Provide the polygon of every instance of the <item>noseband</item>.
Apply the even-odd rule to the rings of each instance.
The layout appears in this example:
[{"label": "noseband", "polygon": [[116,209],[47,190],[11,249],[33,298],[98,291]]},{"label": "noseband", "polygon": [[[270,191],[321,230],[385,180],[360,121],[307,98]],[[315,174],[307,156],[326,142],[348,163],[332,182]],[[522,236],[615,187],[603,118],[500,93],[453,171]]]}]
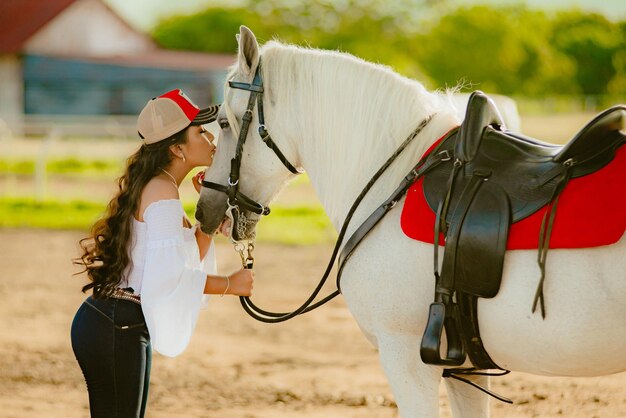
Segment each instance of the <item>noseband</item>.
[{"label": "noseband", "polygon": [[247,108],[242,118],[242,124],[237,144],[235,156],[231,161],[231,168],[227,186],[207,181],[202,180],[202,186],[225,193],[228,197],[228,205],[238,210],[243,209],[259,215],[268,215],[270,212],[270,208],[266,207],[243,194],[239,190],[240,169],[243,155],[243,147],[246,141],[247,135],[253,116],[253,110],[256,101],[259,124],[258,133],[262,141],[271,149],[272,149],[278,158],[289,171],[295,174],[303,173],[290,163],[273,141],[264,123],[263,100],[263,81],[261,75],[261,65],[259,61],[252,84],[246,83],[229,81],[229,87],[244,90],[250,92]]}]

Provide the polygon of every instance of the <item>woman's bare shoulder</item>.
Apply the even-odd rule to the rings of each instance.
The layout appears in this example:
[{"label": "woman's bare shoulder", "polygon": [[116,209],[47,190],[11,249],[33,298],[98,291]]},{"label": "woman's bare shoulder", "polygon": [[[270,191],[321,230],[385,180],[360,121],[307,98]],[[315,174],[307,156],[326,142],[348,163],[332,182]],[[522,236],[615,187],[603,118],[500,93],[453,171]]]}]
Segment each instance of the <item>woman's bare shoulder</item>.
[{"label": "woman's bare shoulder", "polygon": [[141,199],[136,219],[143,222],[143,215],[146,208],[151,204],[160,200],[179,199],[179,194],[175,185],[170,181],[156,177],[154,177],[147,183],[142,192]]}]

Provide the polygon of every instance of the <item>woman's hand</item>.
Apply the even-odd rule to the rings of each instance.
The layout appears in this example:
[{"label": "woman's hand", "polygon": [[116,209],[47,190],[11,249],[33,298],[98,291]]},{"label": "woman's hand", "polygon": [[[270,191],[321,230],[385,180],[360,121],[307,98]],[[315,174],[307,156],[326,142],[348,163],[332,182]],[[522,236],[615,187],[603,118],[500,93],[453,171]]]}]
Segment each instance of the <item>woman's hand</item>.
[{"label": "woman's hand", "polygon": [[205,172],[206,171],[201,171],[194,175],[192,179],[192,183],[195,189],[198,193],[200,193],[202,186],[202,182],[204,178]]},{"label": "woman's hand", "polygon": [[254,277],[254,271],[250,269],[243,269],[231,274],[229,277],[230,287],[225,293],[240,296],[251,296],[253,287]]}]

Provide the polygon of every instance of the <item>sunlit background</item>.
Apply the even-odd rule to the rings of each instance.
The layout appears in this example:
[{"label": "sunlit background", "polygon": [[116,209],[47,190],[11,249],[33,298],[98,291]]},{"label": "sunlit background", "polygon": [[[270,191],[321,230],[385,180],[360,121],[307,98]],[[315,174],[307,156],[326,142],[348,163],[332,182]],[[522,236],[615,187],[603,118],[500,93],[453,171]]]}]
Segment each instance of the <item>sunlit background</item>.
[{"label": "sunlit background", "polygon": [[[227,68],[235,61],[235,34],[242,23],[250,27],[262,43],[273,38],[302,45],[346,51],[371,61],[382,63],[432,89],[457,88],[466,93],[476,89],[514,99],[520,114],[522,133],[547,141],[564,143],[603,108],[626,101],[626,0],[530,0],[524,1],[416,0],[349,0],[333,1],[261,0],[0,0],[0,318],[0,416],[4,418],[83,418],[88,416],[87,390],[68,340],[71,319],[85,296],[79,290],[87,280],[70,261],[79,254],[77,244],[103,210],[117,187],[115,179],[123,173],[126,157],[141,145],[135,129],[136,116],[148,99],[174,88],[181,88],[201,106],[220,101]],[[155,353],[148,410],[150,418],[358,418],[397,418],[395,402],[372,345],[365,340],[341,297],[308,315],[283,324],[262,325],[244,315],[236,298],[216,297],[201,316],[190,346],[183,355],[171,360]],[[292,310],[308,296],[326,266],[336,236],[305,174],[285,188],[257,229],[255,303],[269,310]],[[625,374],[594,378],[546,378],[515,373],[493,381],[493,391],[514,398],[515,406],[492,401],[493,417],[626,417]],[[240,267],[240,259],[224,237],[216,238],[220,275]],[[191,218],[197,195],[188,178],[181,187],[181,200]],[[439,401],[442,418],[452,416],[442,385]],[[391,287],[394,277],[380,277]],[[324,290],[335,290],[332,278]]]},{"label": "sunlit background", "polygon": [[[261,43],[273,39],[313,47],[345,51],[373,62],[384,63],[403,75],[417,79],[430,89],[458,88],[464,94],[476,89],[513,98],[521,115],[521,132],[547,141],[564,142],[600,110],[626,100],[626,2],[620,0],[482,1],[460,0],[338,0],[334,1],[262,0],[190,0],[178,2],[163,0],[50,0],[44,9],[37,0],[23,0],[0,4],[0,22],[5,29],[0,37],[0,138],[6,144],[0,156],[0,225],[69,228],[86,228],[100,212],[115,187],[114,180],[121,172],[125,159],[138,145],[134,124],[137,114],[148,99],[172,88],[182,88],[200,105],[221,101],[223,81],[236,51],[235,35],[242,23],[251,28]],[[313,229],[305,242],[328,241],[334,235],[305,177],[292,185],[280,197],[275,210],[283,212],[283,221],[307,218]],[[273,224],[279,217],[261,224],[259,238],[293,243],[304,235],[287,236],[289,229]],[[196,193],[187,182],[182,193],[189,214],[193,211]]]}]

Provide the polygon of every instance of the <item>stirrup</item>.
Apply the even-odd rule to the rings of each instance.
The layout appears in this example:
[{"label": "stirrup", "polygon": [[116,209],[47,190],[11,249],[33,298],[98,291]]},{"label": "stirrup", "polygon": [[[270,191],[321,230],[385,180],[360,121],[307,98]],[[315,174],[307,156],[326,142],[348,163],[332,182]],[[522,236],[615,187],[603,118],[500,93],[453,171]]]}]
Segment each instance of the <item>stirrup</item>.
[{"label": "stirrup", "polygon": [[[454,304],[447,306],[452,310],[447,312],[446,305],[442,302],[435,302],[430,305],[428,322],[423,336],[420,348],[420,356],[423,362],[427,364],[447,366],[460,366],[465,362],[466,354],[462,343],[457,325],[458,309]],[[446,358],[441,358],[441,338],[444,329],[445,329],[447,341],[447,349]]]}]

